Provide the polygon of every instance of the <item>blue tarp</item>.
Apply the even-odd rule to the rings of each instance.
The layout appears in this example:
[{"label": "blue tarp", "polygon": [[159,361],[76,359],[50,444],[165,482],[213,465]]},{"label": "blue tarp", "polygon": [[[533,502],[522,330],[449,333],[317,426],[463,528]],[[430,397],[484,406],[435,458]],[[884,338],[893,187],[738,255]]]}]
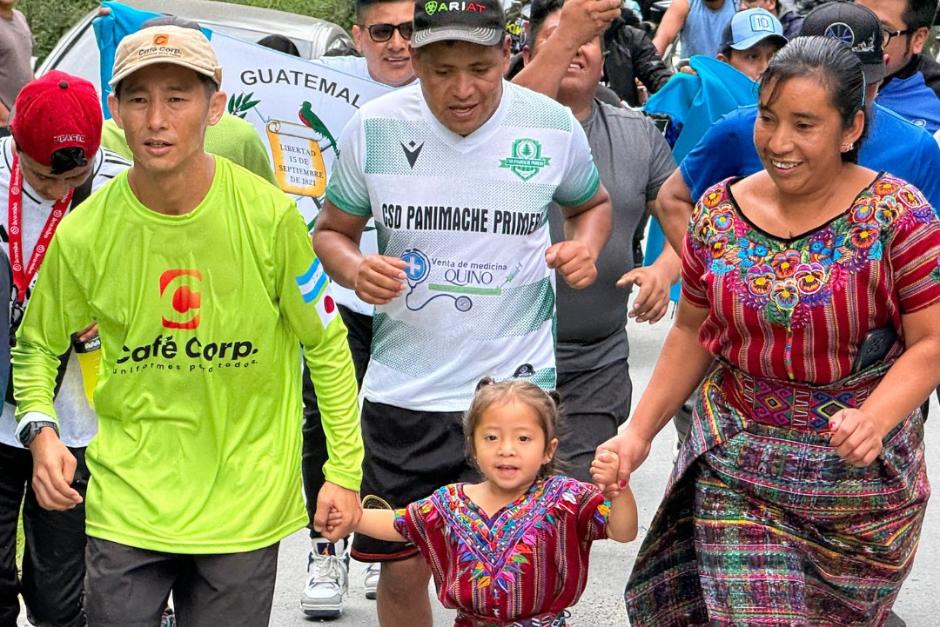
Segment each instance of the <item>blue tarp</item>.
[{"label": "blue tarp", "polygon": [[[717,119],[740,106],[754,104],[757,99],[757,84],[745,75],[726,63],[709,57],[693,56],[689,62],[696,74],[678,73],[659,91],[648,100],[644,108],[644,112],[669,116],[673,124],[682,127],[673,146],[673,155],[678,165]],[[666,242],[664,234],[655,217],[650,224],[644,260],[645,265],[651,265],[661,253]],[[671,299],[677,302],[679,295],[679,284],[672,287]]]},{"label": "blue tarp", "polygon": [[[100,68],[102,106],[105,118],[110,118],[110,112],[107,103],[107,98],[111,91],[109,83],[111,77],[115,54],[119,42],[127,35],[138,31],[145,22],[162,14],[135,9],[114,1],[107,1],[102,3],[102,7],[110,9],[110,14],[95,18],[93,25],[100,54],[101,63]],[[211,40],[211,31],[203,28],[202,32]]]}]

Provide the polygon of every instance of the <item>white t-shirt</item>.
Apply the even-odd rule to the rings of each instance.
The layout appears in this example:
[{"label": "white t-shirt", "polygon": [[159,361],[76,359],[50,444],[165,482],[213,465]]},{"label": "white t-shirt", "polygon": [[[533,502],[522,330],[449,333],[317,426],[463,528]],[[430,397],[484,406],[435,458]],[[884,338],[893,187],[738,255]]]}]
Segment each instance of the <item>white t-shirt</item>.
[{"label": "white t-shirt", "polygon": [[418,411],[465,411],[479,379],[488,375],[500,379],[524,377],[548,389],[555,386],[554,338],[554,275],[543,259],[549,243],[547,212],[552,200],[563,206],[578,206],[593,197],[600,184],[584,131],[568,109],[548,98],[504,81],[498,111],[479,129],[465,138],[450,131],[433,116],[418,85],[401,89],[366,104],[349,122],[339,141],[340,151],[327,190],[327,198],[341,209],[353,215],[374,217],[381,254],[400,257],[408,264],[406,294],[376,309],[371,359],[362,390],[367,399]]},{"label": "white t-shirt", "polygon": [[[63,443],[71,447],[85,447],[97,432],[97,419],[85,396],[83,382],[78,358],[73,350],[69,358],[64,377],[55,401],[55,407],[60,419],[60,437]],[[24,177],[23,184],[22,207],[23,253],[25,261],[29,259],[55,203],[44,199],[31,187]],[[12,142],[10,137],[0,139],[0,227],[0,241],[9,256],[8,237],[8,211],[7,206],[12,160]],[[92,192],[109,181],[119,173],[129,167],[130,163],[115,153],[100,148],[94,159]],[[0,425],[0,443],[17,447],[22,447],[15,436],[15,406],[4,402]],[[10,271],[7,267],[1,271]]]}]

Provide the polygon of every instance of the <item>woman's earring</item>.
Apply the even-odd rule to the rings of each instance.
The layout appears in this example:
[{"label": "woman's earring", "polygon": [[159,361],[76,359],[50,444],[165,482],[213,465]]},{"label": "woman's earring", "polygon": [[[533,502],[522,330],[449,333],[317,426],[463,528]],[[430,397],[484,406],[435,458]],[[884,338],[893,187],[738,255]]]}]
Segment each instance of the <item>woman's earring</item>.
[{"label": "woman's earring", "polygon": [[844,144],[842,144],[840,149],[842,153],[845,153],[851,151],[854,147],[854,142],[850,143]]}]

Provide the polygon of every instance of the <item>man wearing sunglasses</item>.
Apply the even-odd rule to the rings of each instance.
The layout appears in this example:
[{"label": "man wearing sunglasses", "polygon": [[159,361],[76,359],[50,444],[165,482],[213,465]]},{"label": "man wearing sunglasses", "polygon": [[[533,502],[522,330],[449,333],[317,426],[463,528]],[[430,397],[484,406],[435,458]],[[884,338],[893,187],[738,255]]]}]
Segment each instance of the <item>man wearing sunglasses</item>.
[{"label": "man wearing sunglasses", "polygon": [[[892,110],[916,124],[925,128],[932,134],[940,130],[940,67],[923,52],[937,9],[937,0],[858,0],[858,3],[872,10],[881,22],[883,33],[883,47],[886,58],[886,76],[875,102]],[[929,75],[934,85],[927,85]]]},{"label": "man wearing sunglasses", "polygon": [[[414,3],[410,0],[356,0],[357,23],[351,29],[355,45],[362,56],[322,57],[317,61],[331,68],[397,88],[413,82],[415,78],[409,46],[413,28]],[[311,551],[307,560],[308,572],[301,598],[301,610],[311,618],[336,618],[342,614],[348,583],[348,538],[334,543],[311,531]],[[323,465],[328,459],[325,433],[322,428],[315,391],[310,377],[304,377],[303,475],[305,492],[312,519],[318,493],[324,482]],[[343,290],[335,294],[339,311],[345,323],[358,381],[361,385],[368,363],[372,339],[373,305],[363,302],[351,292]],[[375,599],[379,576],[378,564],[370,564],[365,573],[364,586],[366,598]],[[374,228],[368,228],[362,237],[362,248],[373,254],[378,251]]]},{"label": "man wearing sunglasses", "polygon": [[408,0],[356,0],[356,23],[351,30],[355,45],[362,57],[323,57],[319,61],[332,68],[394,87],[399,87],[412,82],[415,78],[409,51],[409,43],[413,28],[414,4]]}]

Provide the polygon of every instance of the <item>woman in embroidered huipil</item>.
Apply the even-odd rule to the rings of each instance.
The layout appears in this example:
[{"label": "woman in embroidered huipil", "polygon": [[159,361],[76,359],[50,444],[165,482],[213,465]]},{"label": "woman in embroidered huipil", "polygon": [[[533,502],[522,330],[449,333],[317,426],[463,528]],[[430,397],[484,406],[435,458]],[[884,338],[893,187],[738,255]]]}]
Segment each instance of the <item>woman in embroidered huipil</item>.
[{"label": "woman in embroidered huipil", "polygon": [[837,40],[802,36],[781,49],[761,79],[754,142],[766,170],[740,180],[729,179],[707,190],[695,208],[683,252],[683,294],[678,313],[648,387],[624,433],[603,445],[619,452],[623,478],[647,457],[652,439],[698,383],[692,430],[682,447],[665,495],[637,559],[624,596],[633,627],[707,625],[882,625],[914,558],[929,490],[923,456],[923,422],[918,408],[940,378],[940,224],[921,192],[902,180],[855,165],[856,148],[864,133],[864,80],[860,60]]},{"label": "woman in embroidered huipil", "polygon": [[576,603],[585,587],[591,542],[605,537],[624,542],[634,539],[637,529],[636,507],[629,485],[617,482],[618,458],[614,451],[600,450],[591,467],[592,478],[604,489],[551,473],[557,441],[558,400],[533,384],[518,380],[496,383],[484,378],[464,421],[468,451],[485,479],[480,484],[461,483],[444,486],[428,497],[397,511],[365,509],[357,530],[376,538],[414,542],[431,568],[441,604],[458,610],[455,627],[559,627],[565,625],[565,609]]}]

